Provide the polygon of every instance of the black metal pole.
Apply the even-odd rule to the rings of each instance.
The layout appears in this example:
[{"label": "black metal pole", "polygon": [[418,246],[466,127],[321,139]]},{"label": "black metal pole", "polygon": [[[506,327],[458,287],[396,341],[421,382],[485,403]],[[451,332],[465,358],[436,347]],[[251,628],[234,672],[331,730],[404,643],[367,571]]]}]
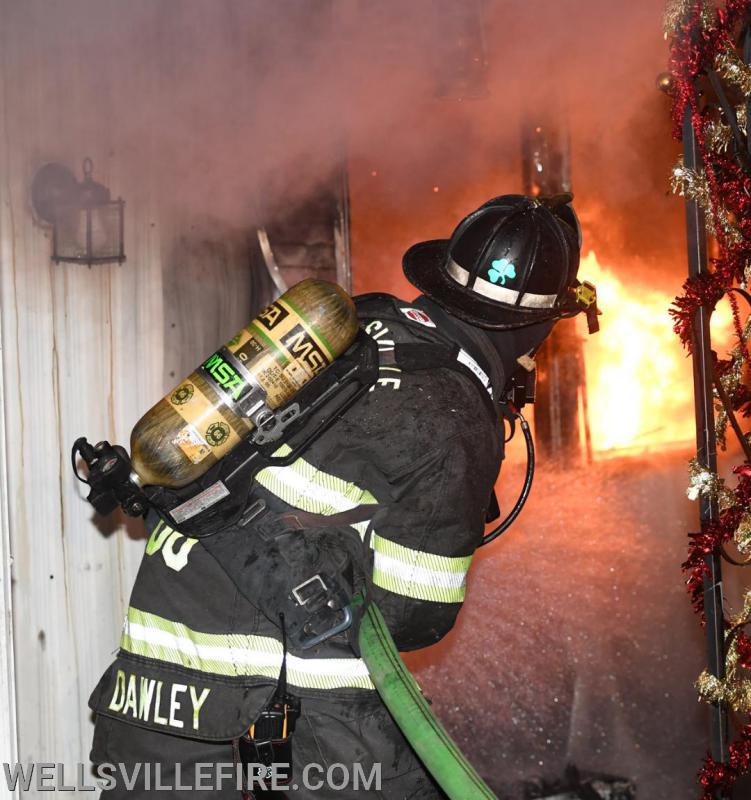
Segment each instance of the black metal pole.
[{"label": "black metal pole", "polygon": [[[696,415],[697,459],[700,465],[712,472],[717,472],[716,440],[714,422],[712,383],[713,370],[709,327],[710,315],[707,309],[700,306],[694,316],[692,325],[693,371]],[[704,582],[704,592],[708,662],[708,671],[719,678],[724,678],[724,621],[723,616],[721,562],[719,554],[715,553],[706,557],[708,572]],[[706,231],[703,211],[695,201],[686,199],[686,212],[689,276],[694,278],[707,272]],[[712,757],[718,761],[728,761],[728,727],[727,710],[724,704],[718,703],[710,705],[710,736]],[[691,110],[687,107],[684,115],[683,128],[684,163],[688,169],[702,170],[701,156],[692,123]],[[703,530],[708,523],[717,520],[719,512],[716,500],[701,495],[700,500],[700,523]]]},{"label": "black metal pole", "polygon": [[[747,64],[751,63],[751,25],[747,25],[744,33],[743,56],[743,61]],[[748,155],[751,156],[751,137],[749,134],[749,120],[751,120],[751,96],[749,96],[746,101],[746,142]]]},{"label": "black metal pole", "polygon": [[[534,405],[535,441],[543,460],[554,461],[567,465],[577,463],[581,457],[580,429],[579,425],[580,413],[586,390],[582,339],[578,333],[575,320],[560,320],[551,335],[536,354],[537,376],[536,400]],[[571,191],[570,149],[569,136],[563,116],[558,115],[554,125],[551,119],[524,119],[522,130],[522,177],[524,194],[534,196],[563,194]],[[583,420],[588,456],[591,445],[588,418],[584,407]]]}]

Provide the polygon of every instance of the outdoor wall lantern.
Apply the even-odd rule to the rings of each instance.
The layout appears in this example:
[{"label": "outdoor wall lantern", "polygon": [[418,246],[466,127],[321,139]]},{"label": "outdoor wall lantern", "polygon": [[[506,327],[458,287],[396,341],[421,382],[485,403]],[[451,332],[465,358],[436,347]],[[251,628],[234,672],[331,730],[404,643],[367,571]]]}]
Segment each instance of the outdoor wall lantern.
[{"label": "outdoor wall lantern", "polygon": [[68,168],[58,163],[48,163],[38,170],[32,184],[32,202],[36,215],[45,222],[53,226],[53,250],[51,258],[57,263],[64,262],[80,263],[89,265],[124,261],[124,203],[123,199],[112,200],[108,188],[93,180],[93,163],[89,157],[83,160],[83,180],[79,182]]}]

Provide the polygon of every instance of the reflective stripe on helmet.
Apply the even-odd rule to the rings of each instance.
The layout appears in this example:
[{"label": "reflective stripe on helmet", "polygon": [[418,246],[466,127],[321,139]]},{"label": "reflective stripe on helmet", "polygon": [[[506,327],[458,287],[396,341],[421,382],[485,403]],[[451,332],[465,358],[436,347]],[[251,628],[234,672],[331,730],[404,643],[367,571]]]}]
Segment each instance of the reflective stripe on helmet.
[{"label": "reflective stripe on helmet", "polygon": [[[132,654],[154,659],[209,674],[236,677],[262,677],[277,680],[282,661],[282,643],[273,637],[241,634],[211,634],[194,631],[183,624],[130,607],[125,622],[120,644],[121,649]],[[287,653],[287,680],[291,686],[311,689],[374,688],[363,660],[353,658],[325,658],[303,659]]]},{"label": "reflective stripe on helmet", "polygon": [[[518,291],[494,284],[477,276],[470,290],[488,298],[494,300],[512,305],[517,305],[517,301],[520,295]],[[528,308],[553,308],[556,302],[557,294],[551,294],[545,295],[526,292],[517,306]],[[468,286],[470,273],[449,257],[448,270],[449,274],[462,286]]]}]

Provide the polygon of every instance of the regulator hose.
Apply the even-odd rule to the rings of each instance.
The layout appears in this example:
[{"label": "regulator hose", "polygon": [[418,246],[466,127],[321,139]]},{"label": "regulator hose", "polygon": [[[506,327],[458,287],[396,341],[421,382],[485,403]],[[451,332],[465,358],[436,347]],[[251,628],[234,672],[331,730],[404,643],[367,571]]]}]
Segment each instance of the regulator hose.
[{"label": "regulator hose", "polygon": [[527,465],[524,483],[519,496],[514,506],[502,522],[492,530],[483,536],[479,546],[486,545],[502,534],[517,518],[527,501],[533,481],[535,465],[535,452],[533,439],[529,424],[520,411],[516,410],[513,417],[518,420],[525,440],[527,456]]},{"label": "regulator hose", "polygon": [[418,685],[401,658],[380,611],[374,602],[366,603],[359,629],[359,649],[376,689],[404,735],[430,773],[451,800],[498,800],[468,761],[432,712]]}]

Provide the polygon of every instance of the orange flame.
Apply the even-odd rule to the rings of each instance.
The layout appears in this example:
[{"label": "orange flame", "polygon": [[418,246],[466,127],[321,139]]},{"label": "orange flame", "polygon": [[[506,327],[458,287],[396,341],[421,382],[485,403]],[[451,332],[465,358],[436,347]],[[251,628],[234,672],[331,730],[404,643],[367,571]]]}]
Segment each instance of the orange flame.
[{"label": "orange flame", "polygon": [[[668,310],[673,300],[671,295],[644,285],[634,285],[625,281],[611,267],[600,264],[594,252],[590,251],[582,261],[579,275],[597,285],[599,306],[604,314],[600,317],[601,332],[586,339],[584,347],[592,452],[600,456],[623,452],[691,443],[695,437],[692,366],[674,332]],[[732,327],[730,309],[724,304],[712,316],[713,341],[728,341]]]}]

